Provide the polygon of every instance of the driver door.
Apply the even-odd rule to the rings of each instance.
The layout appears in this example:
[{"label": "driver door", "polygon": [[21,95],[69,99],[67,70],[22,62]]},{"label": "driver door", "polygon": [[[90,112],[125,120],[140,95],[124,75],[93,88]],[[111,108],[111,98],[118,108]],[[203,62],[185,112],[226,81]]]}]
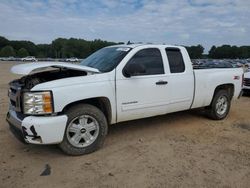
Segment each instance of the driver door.
[{"label": "driver door", "polygon": [[[136,52],[128,62],[127,62],[122,71],[117,71],[116,81],[117,103],[117,120],[118,122],[147,117],[158,115],[166,113],[167,105],[169,103],[168,96],[170,93],[167,80],[167,77],[164,70],[164,65],[160,49],[156,48],[145,48],[147,49],[142,49]],[[127,76],[124,73],[124,69],[130,64],[140,64],[145,71],[140,73],[133,72],[133,75]]]}]

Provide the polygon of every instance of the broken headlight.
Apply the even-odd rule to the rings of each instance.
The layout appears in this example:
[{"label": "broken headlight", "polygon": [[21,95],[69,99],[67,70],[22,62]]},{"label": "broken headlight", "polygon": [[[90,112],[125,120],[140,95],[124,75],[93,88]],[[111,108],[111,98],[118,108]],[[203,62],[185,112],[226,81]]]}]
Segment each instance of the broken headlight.
[{"label": "broken headlight", "polygon": [[50,91],[45,91],[43,92],[25,92],[23,95],[23,110],[24,114],[35,115],[49,114],[53,113],[53,101],[52,92]]}]

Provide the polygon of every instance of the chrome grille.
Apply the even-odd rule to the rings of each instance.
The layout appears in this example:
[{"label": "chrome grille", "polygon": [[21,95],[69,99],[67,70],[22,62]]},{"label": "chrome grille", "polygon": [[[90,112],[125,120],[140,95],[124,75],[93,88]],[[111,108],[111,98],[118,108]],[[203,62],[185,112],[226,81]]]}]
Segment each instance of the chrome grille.
[{"label": "chrome grille", "polygon": [[12,82],[9,84],[10,86],[8,94],[10,101],[10,108],[16,111],[17,112],[21,112],[21,87],[18,83]]}]

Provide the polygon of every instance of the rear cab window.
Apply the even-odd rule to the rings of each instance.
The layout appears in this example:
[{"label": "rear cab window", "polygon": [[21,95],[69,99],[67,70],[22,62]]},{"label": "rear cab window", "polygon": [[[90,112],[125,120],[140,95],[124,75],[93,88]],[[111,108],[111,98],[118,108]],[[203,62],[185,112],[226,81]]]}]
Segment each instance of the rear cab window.
[{"label": "rear cab window", "polygon": [[185,71],[185,66],[182,54],[179,48],[167,48],[165,49],[169,64],[170,72],[171,73],[181,73]]}]

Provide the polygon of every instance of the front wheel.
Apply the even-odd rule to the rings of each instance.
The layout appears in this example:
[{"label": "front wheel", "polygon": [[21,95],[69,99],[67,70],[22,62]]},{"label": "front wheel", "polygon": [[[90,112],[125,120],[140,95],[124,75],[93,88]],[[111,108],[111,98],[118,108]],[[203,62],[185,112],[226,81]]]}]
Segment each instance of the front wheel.
[{"label": "front wheel", "polygon": [[228,115],[230,108],[231,104],[231,100],[228,92],[224,90],[219,90],[215,95],[210,106],[208,108],[208,116],[212,119],[216,120],[220,120],[224,119]]},{"label": "front wheel", "polygon": [[108,127],[106,118],[100,109],[94,106],[87,104],[78,105],[73,107],[67,111],[68,120],[64,135],[63,141],[59,145],[62,150],[67,154],[72,155],[81,155],[93,152],[100,148],[103,145],[106,134],[107,136]]}]

